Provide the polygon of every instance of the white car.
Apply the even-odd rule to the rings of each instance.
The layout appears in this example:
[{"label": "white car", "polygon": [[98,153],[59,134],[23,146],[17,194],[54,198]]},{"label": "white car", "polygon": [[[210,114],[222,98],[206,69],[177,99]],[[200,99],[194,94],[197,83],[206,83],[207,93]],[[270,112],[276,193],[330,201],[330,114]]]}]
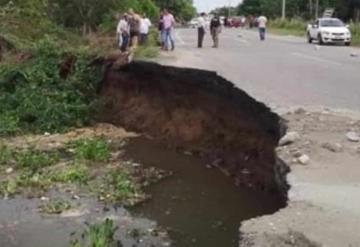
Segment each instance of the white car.
[{"label": "white car", "polygon": [[198,22],[197,18],[195,18],[191,20],[188,24],[191,28],[196,28],[197,27],[199,22]]},{"label": "white car", "polygon": [[348,26],[347,26],[340,20],[336,18],[321,18],[317,20],[312,24],[309,24],[307,28],[307,33],[308,43],[312,43],[313,40],[318,40],[319,44],[334,43],[342,43],[346,45],[346,46],[350,46],[351,42],[351,33]]}]

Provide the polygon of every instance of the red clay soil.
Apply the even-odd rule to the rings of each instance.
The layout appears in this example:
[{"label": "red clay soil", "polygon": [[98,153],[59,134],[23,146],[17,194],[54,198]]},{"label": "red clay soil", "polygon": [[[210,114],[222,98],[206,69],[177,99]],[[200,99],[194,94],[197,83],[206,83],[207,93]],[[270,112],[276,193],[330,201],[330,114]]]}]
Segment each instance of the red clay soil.
[{"label": "red clay soil", "polygon": [[146,134],[163,141],[174,147],[180,147],[202,156],[211,164],[218,167],[228,175],[234,178],[237,183],[243,185],[269,191],[278,190],[276,169],[277,159],[274,151],[281,134],[280,118],[269,110],[265,105],[256,101],[224,79],[213,72],[162,66],[154,63],[140,62],[135,62],[118,68],[108,65],[102,85],[101,94],[106,103],[99,116],[99,120],[122,126],[129,130]]}]

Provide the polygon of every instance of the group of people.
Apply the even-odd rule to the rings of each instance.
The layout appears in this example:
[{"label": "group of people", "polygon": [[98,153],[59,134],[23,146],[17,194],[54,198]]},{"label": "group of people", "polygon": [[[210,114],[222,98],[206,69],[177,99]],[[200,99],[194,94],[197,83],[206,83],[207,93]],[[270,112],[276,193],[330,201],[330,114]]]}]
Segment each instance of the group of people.
[{"label": "group of people", "polygon": [[152,25],[151,21],[144,15],[136,14],[131,8],[128,13],[124,13],[121,17],[116,29],[118,46],[122,52],[126,51],[130,48],[136,48],[139,44],[141,45],[146,44],[148,38],[149,30]]},{"label": "group of people", "polygon": [[[222,29],[222,24],[219,16],[218,15],[214,15],[210,22],[210,28],[209,26],[211,36],[213,41],[213,48],[218,48],[219,46],[219,34],[221,33]],[[202,48],[203,47],[203,43],[207,28],[208,25],[206,19],[206,13],[201,13],[197,20],[198,26],[197,31],[198,29],[198,48]],[[260,39],[262,41],[266,40],[265,39],[266,30],[267,22],[268,21],[266,17],[262,15],[257,18],[256,21],[258,27]]]},{"label": "group of people", "polygon": [[[123,13],[117,26],[117,37],[119,48],[124,52],[128,50],[128,48],[136,48],[139,44],[141,45],[146,44],[148,38],[149,30],[152,25],[151,21],[144,15],[137,14],[131,8],[128,13]],[[161,49],[167,51],[175,49],[175,41],[173,32],[175,25],[175,17],[166,9],[161,12],[158,29],[160,34]],[[210,22],[209,28],[213,43],[213,48],[219,48],[219,36],[222,30],[222,23],[218,15],[214,15]],[[208,25],[206,18],[206,13],[201,13],[199,16],[197,21],[198,25],[197,29],[198,35],[198,40],[197,47],[202,49],[204,39]],[[255,19],[259,30],[260,40],[265,40],[267,19],[265,16],[261,16]]]}]

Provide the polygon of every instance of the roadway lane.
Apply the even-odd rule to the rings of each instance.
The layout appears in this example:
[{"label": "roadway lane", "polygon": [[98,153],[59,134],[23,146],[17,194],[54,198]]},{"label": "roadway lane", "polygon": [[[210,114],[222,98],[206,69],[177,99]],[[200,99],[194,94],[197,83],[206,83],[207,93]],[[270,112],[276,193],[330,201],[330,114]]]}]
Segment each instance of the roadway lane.
[{"label": "roadway lane", "polygon": [[[220,38],[221,46],[218,50],[211,48],[211,42],[209,34],[205,37],[205,47],[201,49],[196,49],[196,29],[178,29],[176,33],[177,49],[174,53],[165,53],[161,56],[160,63],[183,67],[191,67],[217,71],[222,76],[230,80],[237,86],[259,100],[264,102],[274,108],[296,106],[322,106],[340,109],[360,110],[360,53],[360,49],[338,46],[327,46],[309,45],[301,38],[286,36],[269,35],[267,41],[261,43],[256,32],[238,29],[224,30]],[[356,58],[351,55],[352,53],[359,54]]]}]

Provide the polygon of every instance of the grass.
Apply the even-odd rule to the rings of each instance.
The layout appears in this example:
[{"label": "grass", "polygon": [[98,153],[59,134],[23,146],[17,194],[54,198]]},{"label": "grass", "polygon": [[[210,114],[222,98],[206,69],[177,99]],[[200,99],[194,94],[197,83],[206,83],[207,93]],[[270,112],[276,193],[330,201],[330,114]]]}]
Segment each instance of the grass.
[{"label": "grass", "polygon": [[135,58],[138,59],[147,59],[156,58],[159,54],[160,48],[159,50],[158,43],[159,32],[155,29],[151,29],[148,36],[148,40],[146,44],[138,47],[135,51]]},{"label": "grass", "polygon": [[85,165],[80,163],[75,163],[71,165],[70,165],[59,171],[56,170],[52,172],[49,176],[50,180],[53,182],[61,183],[66,184],[73,183],[82,184],[86,184],[89,182],[90,178],[90,172],[89,168]]},{"label": "grass", "polygon": [[78,160],[84,160],[102,162],[108,161],[111,156],[111,154],[109,146],[107,140],[103,138],[95,138],[91,139],[81,139],[74,141],[72,141],[67,144],[68,148],[72,149],[74,150],[75,158]]},{"label": "grass", "polygon": [[122,246],[120,241],[115,240],[115,234],[118,228],[115,226],[113,221],[107,218],[104,222],[92,225],[88,225],[88,229],[83,232],[81,239],[75,239],[70,241],[70,247],[113,247]]},{"label": "grass", "polygon": [[[276,34],[284,35],[305,36],[306,34],[306,30],[308,22],[302,19],[294,19],[288,20],[274,19],[276,20],[271,20],[269,23],[269,28],[270,32],[272,32]],[[352,44],[355,46],[360,46],[360,23],[350,23],[350,28],[352,35]]]},{"label": "grass", "polygon": [[3,144],[0,148],[0,165],[14,166],[18,169],[26,169],[30,170],[34,172],[42,168],[50,166],[56,164],[59,160],[57,153],[50,153],[42,151],[32,149],[17,151],[11,149]]},{"label": "grass", "polygon": [[71,209],[71,205],[68,201],[60,199],[52,199],[49,201],[39,206],[39,209],[41,213],[52,214],[60,214],[65,211]]},{"label": "grass", "polygon": [[103,178],[100,185],[96,185],[94,189],[95,193],[97,193],[100,201],[104,201],[110,203],[123,203],[131,206],[133,199],[139,196],[139,194],[135,184],[131,179],[129,175],[124,171],[120,169],[113,169],[108,172]]}]

